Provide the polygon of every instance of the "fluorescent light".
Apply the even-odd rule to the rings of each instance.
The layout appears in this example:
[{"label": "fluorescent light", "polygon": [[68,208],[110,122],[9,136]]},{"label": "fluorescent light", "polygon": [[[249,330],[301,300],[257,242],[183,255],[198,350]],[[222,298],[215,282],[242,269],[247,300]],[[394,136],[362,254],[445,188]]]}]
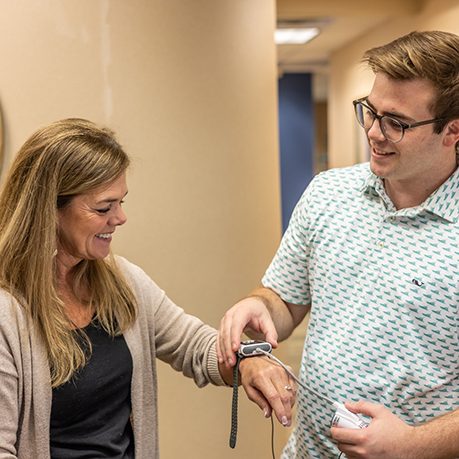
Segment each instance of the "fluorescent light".
[{"label": "fluorescent light", "polygon": [[319,34],[320,32],[319,28],[283,28],[275,30],[275,44],[302,44],[306,43]]}]

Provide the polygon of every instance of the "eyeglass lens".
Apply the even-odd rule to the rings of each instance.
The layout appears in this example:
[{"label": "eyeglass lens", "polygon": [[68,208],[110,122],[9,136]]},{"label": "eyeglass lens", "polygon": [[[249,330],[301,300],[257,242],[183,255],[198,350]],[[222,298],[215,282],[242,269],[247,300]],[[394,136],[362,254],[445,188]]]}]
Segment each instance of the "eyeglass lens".
[{"label": "eyeglass lens", "polygon": [[[403,127],[398,120],[395,119],[388,116],[379,117],[380,128],[387,139],[393,142],[399,142],[403,136],[404,131]],[[357,103],[355,106],[355,111],[358,122],[364,129],[368,130],[372,127],[377,115],[368,107],[361,103]]]}]

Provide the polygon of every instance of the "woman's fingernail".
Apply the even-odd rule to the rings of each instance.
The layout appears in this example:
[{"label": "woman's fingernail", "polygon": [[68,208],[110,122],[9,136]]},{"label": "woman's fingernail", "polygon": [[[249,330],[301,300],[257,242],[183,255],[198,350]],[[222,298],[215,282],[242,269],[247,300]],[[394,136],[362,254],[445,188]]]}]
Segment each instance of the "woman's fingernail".
[{"label": "woman's fingernail", "polygon": [[286,418],[288,417],[284,416],[281,419],[282,425],[285,427],[290,427],[291,425],[291,421]]},{"label": "woman's fingernail", "polygon": [[264,414],[265,418],[268,418],[269,416],[267,408],[264,409]]}]

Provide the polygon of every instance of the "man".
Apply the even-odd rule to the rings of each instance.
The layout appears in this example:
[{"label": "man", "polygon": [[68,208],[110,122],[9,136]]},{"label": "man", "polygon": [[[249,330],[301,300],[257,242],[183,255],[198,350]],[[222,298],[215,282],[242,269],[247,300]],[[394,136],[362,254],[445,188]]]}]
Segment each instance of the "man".
[{"label": "man", "polygon": [[384,46],[367,51],[363,59],[377,75],[369,96],[354,102],[357,119],[366,132],[371,154],[370,163],[325,172],[314,179],[297,205],[277,253],[262,281],[262,286],[230,309],[222,320],[218,340],[220,361],[232,366],[242,332],[265,339],[277,347],[311,311],[299,378],[314,391],[335,401],[343,402],[350,411],[364,415],[370,426],[364,429],[329,428],[334,407],[299,387],[296,424],[281,458],[337,458],[340,450],[349,458],[454,458],[459,457],[459,230],[459,177],[456,148],[459,138],[459,36],[441,32],[414,32]]}]

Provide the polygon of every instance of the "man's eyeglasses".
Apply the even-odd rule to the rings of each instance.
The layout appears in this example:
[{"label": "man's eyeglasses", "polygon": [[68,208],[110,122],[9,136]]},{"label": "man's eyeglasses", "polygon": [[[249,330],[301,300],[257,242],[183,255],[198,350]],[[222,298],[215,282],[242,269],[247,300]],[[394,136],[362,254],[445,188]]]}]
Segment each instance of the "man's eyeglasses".
[{"label": "man's eyeglasses", "polygon": [[385,115],[381,116],[376,114],[372,109],[363,102],[366,98],[353,101],[355,113],[358,122],[367,132],[373,125],[376,118],[380,124],[380,128],[386,139],[391,142],[396,143],[402,140],[406,129],[414,128],[415,127],[433,123],[443,120],[445,118],[440,118],[409,124],[407,124],[390,116]]}]

